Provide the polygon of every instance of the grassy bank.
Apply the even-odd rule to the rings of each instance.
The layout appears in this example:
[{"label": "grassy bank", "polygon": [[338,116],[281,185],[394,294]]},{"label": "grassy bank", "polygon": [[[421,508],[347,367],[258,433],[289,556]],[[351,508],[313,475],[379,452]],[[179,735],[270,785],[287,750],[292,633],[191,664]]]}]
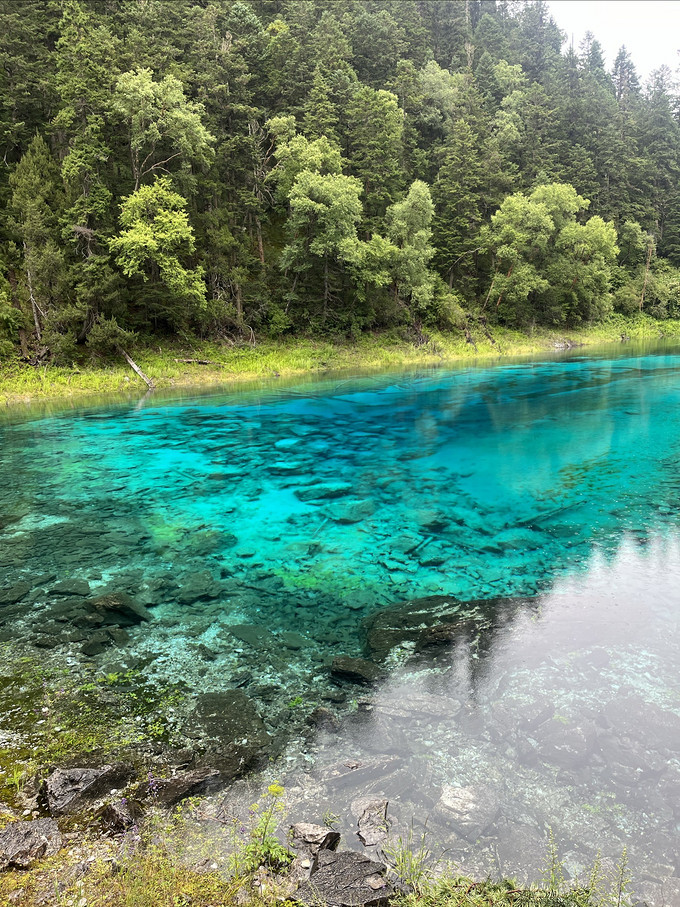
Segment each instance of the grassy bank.
[{"label": "grassy bank", "polygon": [[[158,388],[205,386],[341,370],[356,371],[372,369],[427,366],[466,360],[495,359],[554,350],[566,342],[587,345],[621,341],[622,335],[632,340],[652,340],[662,337],[680,337],[680,321],[657,321],[643,316],[636,319],[613,318],[607,322],[577,330],[538,329],[528,334],[494,327],[490,337],[480,328],[474,331],[471,343],[459,333],[430,332],[426,343],[415,344],[394,332],[362,336],[355,344],[296,338],[275,341],[265,340],[255,346],[233,346],[211,342],[177,342],[134,351],[135,360]],[[137,396],[146,389],[142,381],[125,363],[81,365],[69,367],[31,366],[17,361],[0,363],[0,406],[43,398],[75,398],[105,393],[128,392]],[[204,364],[182,360],[204,360]]]}]

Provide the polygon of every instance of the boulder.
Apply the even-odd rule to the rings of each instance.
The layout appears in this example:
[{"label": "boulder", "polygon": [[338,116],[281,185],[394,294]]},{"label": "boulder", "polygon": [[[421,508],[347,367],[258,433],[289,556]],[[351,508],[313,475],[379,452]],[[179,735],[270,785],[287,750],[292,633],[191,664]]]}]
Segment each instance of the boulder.
[{"label": "boulder", "polygon": [[309,880],[303,881],[295,895],[296,900],[307,905],[328,905],[328,907],[386,907],[394,893],[393,886],[385,879],[386,865],[369,859],[364,855],[353,852],[334,853],[328,850],[321,850],[317,858],[317,867]]},{"label": "boulder", "polygon": [[0,833],[0,870],[13,869],[27,869],[35,862],[43,858],[55,855],[62,848],[62,838],[57,824],[53,819],[43,818],[38,820],[10,822]]},{"label": "boulder", "polygon": [[469,841],[474,842],[496,821],[500,812],[500,800],[492,790],[476,786],[456,787],[444,785],[440,799],[435,807],[435,812],[441,820]]},{"label": "boulder", "polygon": [[97,814],[105,831],[114,834],[124,833],[136,823],[142,817],[142,810],[140,805],[136,801],[132,801],[127,798],[122,799],[106,803]]},{"label": "boulder", "polygon": [[353,485],[346,483],[324,483],[298,488],[294,491],[295,495],[301,502],[311,502],[331,500],[350,495],[353,491]]},{"label": "boulder", "polygon": [[250,624],[238,624],[229,628],[229,633],[238,640],[256,648],[275,644],[275,639],[268,628],[260,625]]},{"label": "boulder", "polygon": [[381,670],[372,662],[366,659],[360,658],[354,658],[346,656],[340,656],[333,659],[331,666],[331,674],[336,678],[345,681],[364,684],[370,684],[374,683],[380,679],[382,675]]},{"label": "boulder", "polygon": [[57,768],[41,783],[39,794],[39,800],[52,816],[59,816],[76,812],[100,797],[109,790],[118,786],[126,780],[129,775],[127,767],[119,765],[105,765],[97,768],[74,767],[70,768]]}]

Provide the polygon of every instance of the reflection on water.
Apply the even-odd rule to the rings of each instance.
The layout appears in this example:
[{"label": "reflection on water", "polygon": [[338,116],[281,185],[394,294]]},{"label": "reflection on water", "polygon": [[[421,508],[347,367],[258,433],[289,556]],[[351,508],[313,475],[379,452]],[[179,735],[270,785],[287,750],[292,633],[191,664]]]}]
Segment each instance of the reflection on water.
[{"label": "reflection on water", "polygon": [[[662,354],[602,359],[579,357],[482,369],[336,381],[266,392],[121,406],[4,424],[0,435],[0,568],[6,577],[0,632],[69,659],[93,660],[103,671],[138,666],[152,682],[182,676],[196,694],[238,688],[258,707],[287,773],[289,797],[327,804],[342,815],[353,796],[370,787],[390,798],[393,821],[423,820],[468,870],[536,875],[551,825],[576,872],[600,849],[615,858],[627,843],[643,889],[665,879],[667,893],[676,879],[680,736],[677,635],[680,478],[680,355],[667,349]],[[85,620],[89,598],[107,592],[127,592],[152,611],[153,620],[93,645]],[[369,656],[385,674],[373,691],[332,676],[328,663],[341,655]],[[661,889],[649,887],[647,898],[661,904]],[[428,597],[430,603],[395,604]]]}]

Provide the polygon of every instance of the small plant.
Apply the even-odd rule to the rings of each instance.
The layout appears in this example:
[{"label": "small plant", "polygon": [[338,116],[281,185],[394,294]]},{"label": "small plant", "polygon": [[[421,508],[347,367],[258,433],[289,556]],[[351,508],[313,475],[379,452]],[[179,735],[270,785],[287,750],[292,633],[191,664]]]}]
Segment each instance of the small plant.
[{"label": "small plant", "polygon": [[281,844],[275,836],[275,832],[286,809],[283,802],[284,787],[275,781],[267,787],[266,800],[262,807],[258,802],[252,805],[249,812],[252,819],[256,819],[256,823],[250,834],[250,841],[243,848],[241,853],[234,856],[234,869],[247,873],[255,872],[259,867],[263,866],[277,870],[283,869],[291,863],[293,857],[288,848]]},{"label": "small plant", "polygon": [[301,695],[297,695],[288,702],[288,708],[294,709],[304,704],[304,699]]},{"label": "small plant", "polygon": [[432,854],[426,844],[426,828],[417,840],[414,831],[412,823],[405,841],[401,835],[394,841],[389,840],[382,845],[382,852],[390,869],[394,875],[413,891],[417,893],[431,880],[432,876],[431,858]]},{"label": "small plant", "polygon": [[322,820],[325,826],[329,828],[334,829],[340,821],[340,817],[336,814],[329,810],[326,810],[322,816]]}]

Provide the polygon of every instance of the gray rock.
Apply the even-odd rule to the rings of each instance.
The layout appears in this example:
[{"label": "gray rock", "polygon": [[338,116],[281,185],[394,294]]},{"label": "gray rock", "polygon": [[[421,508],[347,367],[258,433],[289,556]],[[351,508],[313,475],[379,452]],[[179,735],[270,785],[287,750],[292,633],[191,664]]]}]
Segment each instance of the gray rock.
[{"label": "gray rock", "polygon": [[299,850],[315,856],[322,850],[336,850],[340,840],[340,833],[328,827],[311,823],[299,822],[290,827],[292,846],[295,850]]},{"label": "gray rock", "polygon": [[349,495],[353,490],[353,485],[346,483],[323,483],[299,488],[294,491],[295,495],[301,502],[310,502],[330,500]]},{"label": "gray rock", "polygon": [[380,679],[382,675],[381,670],[372,662],[362,658],[353,658],[346,656],[340,656],[333,659],[331,666],[331,672],[333,676],[341,680],[364,684],[370,684],[374,683]]},{"label": "gray rock", "polygon": [[100,625],[132,626],[151,619],[151,613],[142,605],[137,603],[126,592],[116,592],[107,594],[91,600],[87,603],[90,613],[100,621]]},{"label": "gray rock", "polygon": [[43,818],[38,820],[10,822],[0,833],[0,870],[13,869],[27,869],[35,862],[43,858],[55,855],[62,848],[62,837],[59,831],[57,824],[53,819]]},{"label": "gray rock", "polygon": [[473,843],[479,837],[496,821],[500,812],[500,801],[496,794],[490,789],[475,786],[463,787],[455,787],[445,784],[440,799],[435,807],[436,814],[448,825],[452,826],[457,832]]},{"label": "gray rock", "polygon": [[155,804],[163,806],[172,806],[189,797],[201,795],[219,788],[222,782],[222,777],[219,771],[213,768],[205,767],[197,769],[177,772],[168,778],[155,778],[150,775],[149,780],[138,786],[136,793],[137,796]]},{"label": "gray rock", "polygon": [[220,692],[207,693],[198,697],[195,713],[191,719],[192,725],[198,723],[213,741],[210,748],[212,754],[211,761],[222,772],[225,783],[239,776],[259,760],[270,743],[270,738],[265,726],[252,701],[241,689]]},{"label": "gray rock", "polygon": [[265,626],[250,624],[238,624],[229,628],[229,633],[240,641],[257,648],[274,644],[275,640],[272,633]]},{"label": "gray rock", "polygon": [[302,883],[295,895],[295,899],[306,905],[328,905],[328,907],[386,907],[395,890],[385,878],[386,865],[370,860],[364,855],[353,852],[336,853],[323,849],[317,856],[317,868],[309,880]]},{"label": "gray rock", "polygon": [[24,581],[19,581],[11,586],[0,590],[0,606],[11,605],[18,603],[22,599],[31,591],[31,585]]},{"label": "gray rock", "polygon": [[81,648],[83,654],[92,657],[103,653],[111,645],[112,640],[108,633],[104,630],[99,630],[91,635]]},{"label": "gray rock", "polygon": [[49,590],[51,594],[70,596],[87,596],[90,592],[90,585],[86,580],[74,578],[68,578],[57,583]]},{"label": "gray rock", "polygon": [[52,816],[59,816],[76,812],[83,808],[112,788],[119,786],[130,774],[126,766],[105,765],[97,768],[57,768],[41,783],[39,794],[39,800]]},{"label": "gray rock", "polygon": [[126,798],[120,800],[107,803],[98,812],[97,816],[100,820],[105,831],[115,834],[124,833],[142,817],[142,809],[139,803]]},{"label": "gray rock", "polygon": [[215,598],[219,596],[222,590],[220,584],[216,582],[211,573],[207,570],[190,575],[176,594],[176,600],[183,604],[192,604],[196,601]]},{"label": "gray rock", "polygon": [[352,813],[359,813],[358,820],[358,830],[357,835],[365,846],[372,846],[380,843],[388,837],[389,825],[387,818],[388,801],[384,799],[360,798],[352,803]]}]

